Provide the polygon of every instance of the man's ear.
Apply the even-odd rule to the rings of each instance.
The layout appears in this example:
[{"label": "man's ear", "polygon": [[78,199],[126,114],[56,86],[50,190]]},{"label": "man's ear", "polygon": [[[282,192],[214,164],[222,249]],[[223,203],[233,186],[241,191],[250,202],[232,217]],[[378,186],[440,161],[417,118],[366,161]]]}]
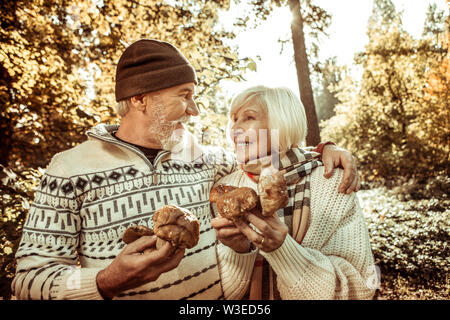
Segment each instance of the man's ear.
[{"label": "man's ear", "polygon": [[143,111],[146,109],[146,105],[143,93],[142,95],[140,95],[134,96],[130,98],[130,102],[131,108],[133,108],[138,111]]}]

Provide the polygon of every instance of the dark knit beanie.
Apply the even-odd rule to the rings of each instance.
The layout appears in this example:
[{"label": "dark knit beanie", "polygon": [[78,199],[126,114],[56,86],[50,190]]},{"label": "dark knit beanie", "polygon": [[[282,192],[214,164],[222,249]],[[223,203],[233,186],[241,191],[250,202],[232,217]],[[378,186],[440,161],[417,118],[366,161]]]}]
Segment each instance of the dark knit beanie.
[{"label": "dark knit beanie", "polygon": [[119,60],[116,71],[116,80],[115,89],[116,101],[120,101],[140,94],[156,91],[185,83],[193,82],[197,85],[197,80],[194,68],[178,49],[168,43],[150,39],[143,39],[135,42],[126,49]]}]

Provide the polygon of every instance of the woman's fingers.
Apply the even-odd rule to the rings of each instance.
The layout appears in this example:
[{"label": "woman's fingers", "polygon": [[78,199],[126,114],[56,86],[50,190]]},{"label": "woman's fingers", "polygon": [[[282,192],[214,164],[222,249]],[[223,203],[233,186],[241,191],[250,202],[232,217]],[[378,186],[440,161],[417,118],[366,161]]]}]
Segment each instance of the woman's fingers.
[{"label": "woman's fingers", "polygon": [[241,234],[240,230],[239,230],[233,222],[225,218],[215,218],[211,220],[211,224],[214,229],[216,229],[216,233],[218,238],[223,239],[227,239]]},{"label": "woman's fingers", "polygon": [[242,234],[240,230],[239,230],[234,224],[232,228],[230,227],[221,228],[220,230],[217,230],[217,237],[221,239],[228,239]]},{"label": "woman's fingers", "polygon": [[262,235],[258,233],[245,222],[243,221],[236,221],[236,223],[235,223],[237,227],[249,240],[256,244],[260,242],[262,238]]},{"label": "woman's fingers", "polygon": [[211,224],[213,228],[218,229],[226,227],[234,227],[234,223],[228,219],[221,217],[218,217],[211,219]]}]

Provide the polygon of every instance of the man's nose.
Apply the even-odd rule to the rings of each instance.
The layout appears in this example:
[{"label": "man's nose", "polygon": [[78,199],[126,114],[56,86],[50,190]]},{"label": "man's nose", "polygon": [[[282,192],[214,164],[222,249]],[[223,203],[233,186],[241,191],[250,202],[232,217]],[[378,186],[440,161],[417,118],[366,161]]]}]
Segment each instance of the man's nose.
[{"label": "man's nose", "polygon": [[199,110],[195,102],[196,101],[192,101],[188,106],[186,110],[186,113],[189,115],[194,116],[198,116],[199,114]]}]

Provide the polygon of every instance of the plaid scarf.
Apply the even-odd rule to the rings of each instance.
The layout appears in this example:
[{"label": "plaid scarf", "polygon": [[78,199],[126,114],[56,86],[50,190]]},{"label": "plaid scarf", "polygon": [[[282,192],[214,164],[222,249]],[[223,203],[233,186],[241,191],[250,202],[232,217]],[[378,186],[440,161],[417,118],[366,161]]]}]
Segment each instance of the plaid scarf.
[{"label": "plaid scarf", "polygon": [[[310,211],[310,175],[313,169],[323,164],[320,160],[320,154],[315,152],[297,148],[293,148],[284,153],[279,155],[266,157],[249,162],[242,166],[243,171],[254,181],[258,183],[260,174],[265,174],[264,169],[274,165],[279,167],[278,170],[282,172],[286,180],[290,200],[288,205],[284,209],[280,209],[277,213],[279,217],[289,227],[289,233],[298,243],[302,242],[308,228]],[[250,286],[249,299],[254,300],[281,299],[276,284],[276,274],[264,258],[260,255],[257,256]]]}]

